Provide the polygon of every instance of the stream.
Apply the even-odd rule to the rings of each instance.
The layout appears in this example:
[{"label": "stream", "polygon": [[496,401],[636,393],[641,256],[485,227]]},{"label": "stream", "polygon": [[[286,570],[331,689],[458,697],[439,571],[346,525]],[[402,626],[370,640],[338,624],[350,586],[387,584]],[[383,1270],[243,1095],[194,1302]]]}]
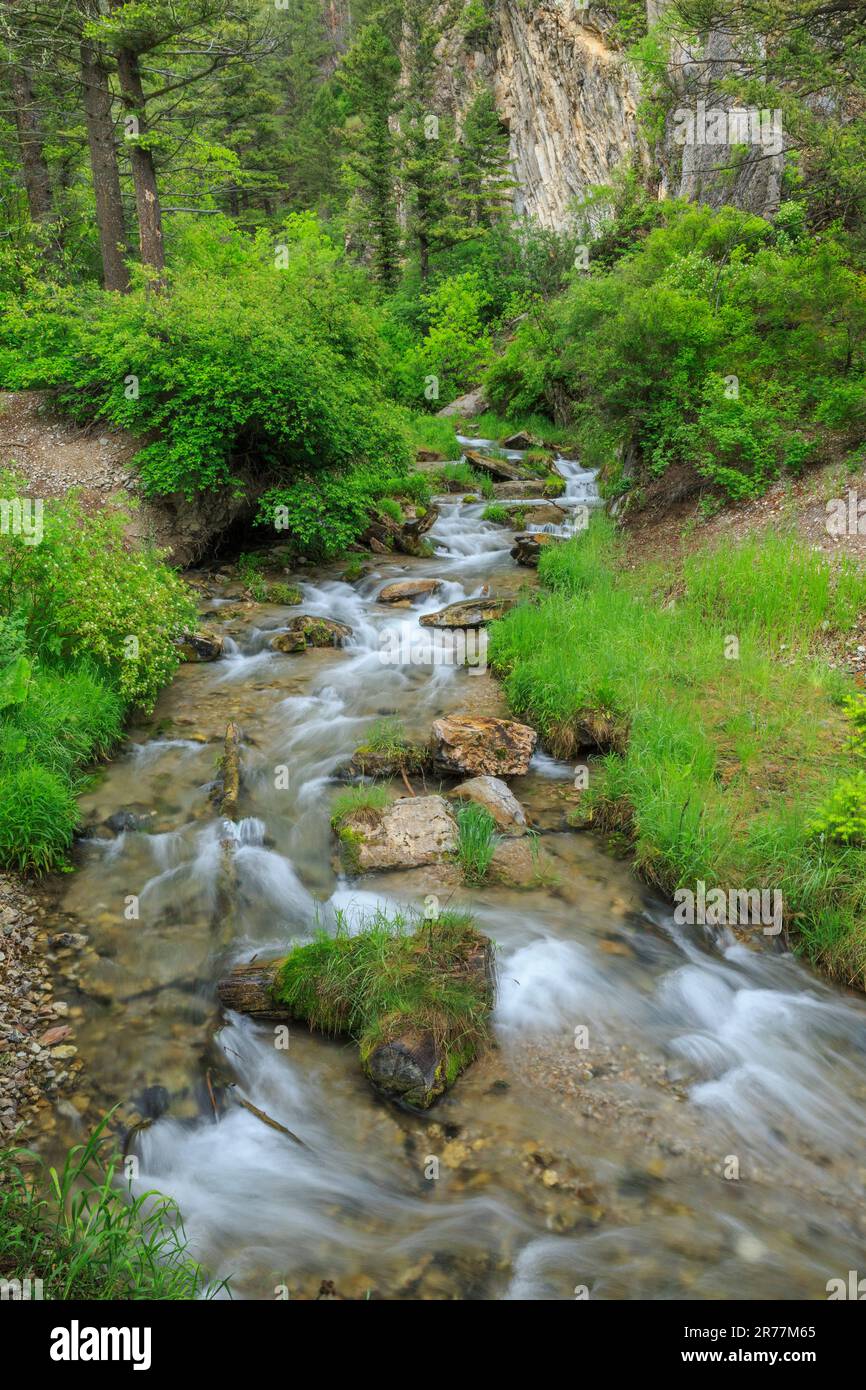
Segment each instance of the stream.
[{"label": "stream", "polygon": [[[483,591],[506,596],[538,581],[510,558],[513,533],[481,519],[485,504],[447,496],[431,533],[435,559],[382,556],[351,584],[329,565],[292,574],[304,594],[300,610],[238,601],[239,584],[204,574],[206,624],[228,634],[222,661],[182,667],[148,724],[131,729],[129,742],[81,802],[89,831],[54,903],[65,928],[88,937],[83,951],[60,952],[57,995],[70,1003],[83,1070],[78,1124],[69,1108],[56,1137],[68,1143],[117,1102],[124,1122],[145,1121],[134,1137],[136,1193],[157,1189],[177,1199],[192,1252],[235,1298],[315,1298],[324,1279],[347,1299],[823,1299],[828,1279],[865,1272],[866,1000],[828,985],[767,937],[744,942],[719,929],[675,927],[671,908],[591,835],[567,829],[575,769],[538,752],[527,775],[509,782],[539,832],[548,868],[525,886],[466,887],[436,868],[346,878],[328,819],[341,771],[376,719],[397,715],[411,738],[427,739],[432,720],[448,712],[504,716],[504,697],[490,674],[448,664],[381,660],[383,633],[405,634],[401,650],[412,654],[421,615]],[[423,1116],[381,1102],[361,1074],[354,1045],[292,1028],[287,1047],[277,1046],[273,1027],[217,1013],[214,982],[234,963],[280,952],[334,921],[337,908],[359,923],[375,905],[419,907],[428,892],[472,909],[497,946],[496,1044]],[[244,731],[241,820],[225,827],[207,798],[229,719]],[[354,633],[345,646],[281,655],[266,644],[298,611],[344,621]],[[408,609],[376,603],[384,584],[405,577],[437,577],[442,590]],[[226,919],[216,887],[221,841],[236,840],[238,909]],[[561,459],[565,508],[599,504],[593,474]],[[303,1148],[235,1102],[241,1096],[302,1139]],[[104,821],[121,810],[142,818],[112,834]],[[208,1079],[225,1102],[216,1114]]]}]

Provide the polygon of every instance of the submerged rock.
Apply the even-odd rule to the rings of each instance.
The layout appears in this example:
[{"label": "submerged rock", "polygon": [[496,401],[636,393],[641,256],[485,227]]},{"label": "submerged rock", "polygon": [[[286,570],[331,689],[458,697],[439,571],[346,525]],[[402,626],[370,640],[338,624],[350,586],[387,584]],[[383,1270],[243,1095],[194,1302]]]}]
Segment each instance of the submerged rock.
[{"label": "submerged rock", "polygon": [[477,629],[503,616],[517,601],[513,598],[481,598],[454,603],[434,613],[422,615],[419,620],[421,625],[442,629]]},{"label": "submerged rock", "polygon": [[503,780],[490,775],[482,775],[461,784],[449,793],[449,798],[470,800],[486,808],[494,819],[499,830],[505,835],[516,836],[525,834],[528,828],[526,816],[520,803]]},{"label": "submerged rock", "polygon": [[537,733],[530,727],[520,723],[502,719],[452,715],[435,721],[432,728],[433,763],[443,771],[464,774],[491,774],[495,776],[521,775],[526,773],[537,742]]},{"label": "submerged rock", "polygon": [[211,662],[222,657],[224,645],[223,638],[214,634],[202,631],[194,634],[185,634],[178,640],[177,644],[183,661],[193,663]]},{"label": "submerged rock", "polygon": [[377,596],[377,601],[384,603],[396,603],[404,600],[427,596],[436,593],[442,586],[442,581],[428,578],[420,578],[392,582],[386,585]]},{"label": "submerged rock", "polygon": [[288,654],[303,651],[310,647],[339,646],[352,635],[351,627],[331,619],[306,615],[300,615],[290,621],[286,631],[279,633],[271,639],[269,645],[272,650]]},{"label": "submerged rock", "polygon": [[361,871],[411,868],[439,862],[457,849],[457,823],[445,799],[437,795],[400,798],[384,809],[362,808],[343,817],[338,824],[337,831],[352,866]]}]

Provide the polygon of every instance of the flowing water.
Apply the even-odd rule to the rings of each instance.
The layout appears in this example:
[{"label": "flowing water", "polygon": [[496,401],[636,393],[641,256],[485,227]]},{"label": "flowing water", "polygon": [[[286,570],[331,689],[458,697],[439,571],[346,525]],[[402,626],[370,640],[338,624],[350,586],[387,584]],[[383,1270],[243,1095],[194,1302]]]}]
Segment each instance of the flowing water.
[{"label": "flowing water", "polygon": [[[376,718],[397,714],[411,736],[424,737],[442,712],[504,714],[503,700],[490,674],[416,660],[420,614],[481,592],[512,593],[533,578],[510,560],[511,533],[482,520],[483,505],[445,497],[434,529],[435,559],[386,558],[353,584],[326,569],[302,581],[303,612],[337,618],[354,631],[347,646],[285,657],[266,646],[294,610],[235,604],[214,581],[208,610],[227,619],[227,656],[213,665],[186,666],[84,804],[92,828],[58,906],[68,924],[90,938],[81,956],[60,953],[85,1071],[79,1106],[88,1122],[110,1104],[150,1122],[133,1136],[137,1192],[157,1188],[177,1198],[194,1253],[241,1298],[314,1297],[326,1279],[345,1297],[428,1298],[823,1298],[827,1279],[866,1269],[864,1242],[866,1002],[830,988],[767,939],[740,941],[710,929],[674,927],[671,910],[590,837],[566,829],[574,770],[539,752],[528,775],[511,783],[541,831],[545,869],[522,887],[465,888],[435,869],[345,879],[336,860],[328,807],[341,770]],[[357,922],[375,904],[418,906],[429,891],[471,906],[498,949],[496,1044],[426,1116],[402,1111],[378,1100],[360,1074],[355,1047],[292,1028],[287,1049],[271,1027],[217,1014],[214,983],[235,962],[280,952],[344,912]],[[207,795],[229,718],[244,729],[242,819],[228,826],[216,819]],[[438,577],[443,589],[420,606],[395,610],[375,601],[385,582],[409,575]],[[561,459],[567,509],[598,504],[593,474]],[[221,842],[234,840],[238,906],[228,914],[217,888]],[[403,664],[382,661],[383,633],[405,634]],[[241,1096],[299,1137],[303,1148],[235,1102]],[[103,822],[121,808],[141,817],[138,827],[110,833]]]}]

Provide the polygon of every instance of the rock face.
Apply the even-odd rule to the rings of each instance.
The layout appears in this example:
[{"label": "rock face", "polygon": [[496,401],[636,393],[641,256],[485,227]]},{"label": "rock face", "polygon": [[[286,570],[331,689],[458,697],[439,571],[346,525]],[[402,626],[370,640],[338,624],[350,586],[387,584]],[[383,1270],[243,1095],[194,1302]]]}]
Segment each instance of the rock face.
[{"label": "rock face", "polygon": [[610,185],[612,172],[628,153],[645,159],[637,133],[636,115],[639,96],[636,75],[613,44],[614,15],[597,9],[580,8],[575,0],[492,0],[488,33],[480,40],[468,41],[459,21],[450,28],[438,47],[437,98],[457,116],[458,126],[479,85],[490,84],[503,124],[509,133],[516,211],[528,213],[547,227],[565,226],[571,203],[593,185]]},{"label": "rock face", "polygon": [[442,586],[441,581],[433,579],[410,579],[412,580],[397,581],[386,585],[377,596],[377,601],[385,603],[396,603],[420,597],[425,597],[438,591]]},{"label": "rock face", "polygon": [[720,88],[721,81],[738,73],[740,55],[730,34],[716,29],[701,37],[700,48],[678,50],[671,75],[679,100],[668,122],[662,157],[665,173],[663,192],[716,207],[734,205],[763,216],[772,216],[779,208],[785,155],[781,111],[759,114],[766,101],[746,109]]},{"label": "rock face", "polygon": [[222,638],[213,634],[203,631],[193,634],[184,634],[177,644],[183,661],[194,663],[210,662],[219,659],[223,653],[224,643]]},{"label": "rock face", "polygon": [[432,727],[432,738],[434,765],[443,771],[458,774],[504,776],[525,774],[537,742],[537,733],[528,726],[503,719],[456,716],[436,720]]},{"label": "rock face", "polygon": [[516,836],[524,834],[528,828],[525,814],[522,807],[505,782],[494,776],[484,775],[472,779],[461,784],[448,794],[450,798],[469,800],[481,805],[490,812],[500,831],[505,835]]},{"label": "rock face", "polygon": [[546,545],[562,543],[563,538],[550,533],[541,532],[520,534],[515,537],[515,543],[510,553],[519,565],[526,567],[537,567],[541,549]]},{"label": "rock face", "polygon": [[516,603],[515,599],[480,598],[451,604],[435,613],[422,615],[419,620],[420,625],[443,629],[477,629],[503,616]]},{"label": "rock face", "polygon": [[424,797],[405,797],[394,802],[383,811],[366,810],[355,812],[341,819],[338,833],[354,864],[360,871],[397,868],[412,868],[438,862],[457,848],[457,824],[444,797],[435,795]]},{"label": "rock face", "polygon": [[287,631],[279,633],[272,638],[269,645],[272,650],[283,653],[301,652],[311,647],[339,646],[352,635],[351,627],[331,619],[306,615],[300,615],[290,621]]}]

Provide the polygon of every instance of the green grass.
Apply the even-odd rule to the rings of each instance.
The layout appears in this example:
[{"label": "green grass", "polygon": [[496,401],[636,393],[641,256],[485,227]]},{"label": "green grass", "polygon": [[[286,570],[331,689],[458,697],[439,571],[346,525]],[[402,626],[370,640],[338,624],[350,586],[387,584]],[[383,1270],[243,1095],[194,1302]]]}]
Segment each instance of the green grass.
[{"label": "green grass", "polygon": [[498,525],[506,525],[509,520],[509,514],[506,508],[500,504],[495,503],[487,506],[482,513],[482,519]]},{"label": "green grass", "polygon": [[468,913],[444,912],[433,923],[397,912],[389,916],[379,909],[362,923],[361,929],[351,934],[339,912],[336,935],[320,933],[313,942],[295,948],[278,970],[274,997],[316,1030],[328,1034],[347,1034],[358,1042],[363,1064],[378,1045],[416,1030],[430,1031],[446,1057],[444,1082],[450,1082],[487,1041],[491,998],[486,980],[470,967],[482,941]]},{"label": "green grass", "polygon": [[362,785],[348,787],[338,792],[333,799],[331,810],[331,825],[335,828],[347,817],[366,811],[384,811],[391,799],[386,788],[378,785]]},{"label": "green grass", "polygon": [[497,845],[496,824],[492,815],[485,807],[471,801],[457,808],[458,840],[457,857],[462,869],[464,879],[468,884],[479,885],[485,881]]},{"label": "green grass", "polygon": [[447,418],[440,418],[435,415],[419,414],[412,417],[409,427],[411,441],[414,450],[425,449],[439,453],[446,459],[458,459],[460,455],[460,446],[457,441],[454,421]]},{"label": "green grass", "polygon": [[8,1280],[42,1279],[45,1300],[193,1300],[213,1294],[200,1267],[190,1258],[177,1206],[156,1191],[133,1197],[121,1178],[121,1158],[106,1158],[105,1118],[85,1144],[70,1149],[61,1170],[50,1167],[37,1155],[21,1149],[0,1150],[0,1278]]},{"label": "green grass", "polygon": [[[863,985],[866,968],[866,850],[815,835],[814,823],[838,782],[851,772],[850,726],[842,706],[849,684],[821,659],[815,642],[846,629],[866,592],[863,575],[783,535],[688,557],[681,573],[649,567],[632,572],[620,569],[622,543],[609,517],[597,516],[583,536],[544,553],[538,571],[550,591],[536,607],[520,606],[490,628],[489,660],[503,677],[511,709],[539,729],[548,749],[570,759],[593,737],[606,753],[592,768],[580,814],[601,830],[629,841],[640,873],[667,894],[702,879],[709,887],[781,889],[791,941],[833,976]],[[739,655],[729,660],[730,637],[737,637]]]},{"label": "green grass", "polygon": [[125,706],[120,696],[84,666],[55,669],[38,667],[31,669],[20,698],[0,712],[0,864],[24,872],[45,873],[65,866],[79,817],[75,797],[82,781],[77,769],[108,753],[121,736]]},{"label": "green grass", "polygon": [[456,484],[467,492],[474,492],[487,499],[495,497],[494,485],[490,477],[472,469],[468,462],[462,461],[441,466],[430,476],[434,486],[447,487],[451,484]]}]

